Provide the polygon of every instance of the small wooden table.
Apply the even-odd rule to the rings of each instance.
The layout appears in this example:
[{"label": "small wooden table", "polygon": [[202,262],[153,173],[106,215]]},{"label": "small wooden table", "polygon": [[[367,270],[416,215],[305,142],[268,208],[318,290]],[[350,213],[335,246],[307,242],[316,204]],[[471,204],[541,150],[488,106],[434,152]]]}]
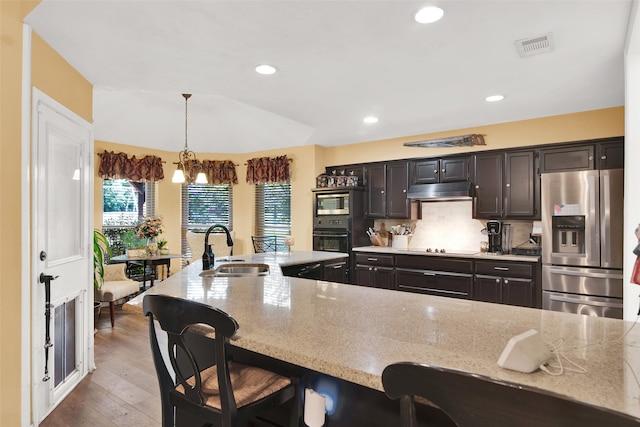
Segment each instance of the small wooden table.
[{"label": "small wooden table", "polygon": [[156,269],[150,277],[150,287],[154,286],[154,281],[158,265],[167,265],[167,277],[170,273],[170,260],[176,258],[183,258],[182,254],[153,255],[130,257],[126,254],[110,258],[110,261],[118,263],[125,262],[127,263],[127,271],[128,271],[130,263],[141,264],[143,268],[142,290],[146,290],[146,282],[147,278],[146,273],[146,269],[147,265],[156,267]]}]

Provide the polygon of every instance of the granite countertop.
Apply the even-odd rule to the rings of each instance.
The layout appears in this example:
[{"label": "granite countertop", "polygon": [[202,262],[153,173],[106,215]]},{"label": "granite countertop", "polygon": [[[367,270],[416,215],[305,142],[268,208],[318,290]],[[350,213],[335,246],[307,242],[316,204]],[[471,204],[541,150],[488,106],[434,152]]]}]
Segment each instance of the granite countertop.
[{"label": "granite countertop", "polygon": [[[620,320],[409,293],[281,276],[278,264],[325,260],[326,254],[294,253],[260,254],[237,257],[253,262],[266,262],[272,270],[267,277],[200,277],[201,264],[196,262],[153,287],[146,293],[162,293],[195,300],[218,307],[235,317],[241,327],[232,341],[234,345],[371,388],[382,391],[381,374],[385,366],[398,361],[412,361],[452,368],[514,382],[569,396],[575,399],[640,417],[640,386],[636,376],[640,376],[640,327],[630,329],[633,323]],[[538,330],[545,341],[560,345],[567,356],[588,370],[586,374],[566,371],[562,376],[551,376],[539,370],[530,375],[498,368],[497,361],[509,339],[530,329]],[[125,304],[125,310],[141,313],[143,294]]]},{"label": "granite countertop", "polygon": [[427,252],[426,249],[419,248],[399,249],[386,246],[365,246],[353,248],[354,253],[355,252],[380,253],[398,255],[420,255],[429,256],[452,257],[464,258],[483,259],[501,261],[515,261],[536,262],[540,262],[540,256],[531,256],[506,254],[502,255],[474,252],[451,252],[443,253]]}]

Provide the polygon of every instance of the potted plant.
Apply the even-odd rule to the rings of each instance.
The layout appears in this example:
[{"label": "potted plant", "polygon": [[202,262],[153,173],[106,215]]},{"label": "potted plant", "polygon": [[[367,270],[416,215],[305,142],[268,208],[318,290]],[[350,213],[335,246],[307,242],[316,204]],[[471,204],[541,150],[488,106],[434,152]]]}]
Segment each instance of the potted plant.
[{"label": "potted plant", "polygon": [[121,239],[129,257],[138,257],[146,255],[146,238],[141,237],[132,230],[130,230],[124,233],[123,232]]},{"label": "potted plant", "polygon": [[165,246],[167,245],[167,241],[164,239],[162,239],[158,241],[158,246],[159,252],[161,255],[165,255],[169,254],[169,249]]},{"label": "potted plant", "polygon": [[[112,253],[107,237],[99,230],[94,229],[93,236],[93,244],[94,242],[93,251],[94,273],[94,287],[95,291],[99,291],[104,282],[104,264],[107,253],[110,257]],[[94,323],[96,322],[100,311],[101,301],[94,301]]]}]

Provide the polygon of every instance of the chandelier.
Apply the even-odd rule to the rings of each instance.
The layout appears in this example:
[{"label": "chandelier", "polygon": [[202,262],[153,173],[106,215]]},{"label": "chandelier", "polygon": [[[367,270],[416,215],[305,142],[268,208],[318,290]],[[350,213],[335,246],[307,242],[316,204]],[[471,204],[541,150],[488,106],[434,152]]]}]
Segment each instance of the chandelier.
[{"label": "chandelier", "polygon": [[196,176],[195,183],[198,184],[205,184],[208,182],[206,176],[202,171],[202,167],[197,160],[194,152],[189,150],[187,139],[188,110],[187,108],[188,100],[191,96],[191,94],[181,94],[185,99],[185,142],[184,149],[178,155],[180,160],[176,163],[177,167],[172,178],[172,183],[183,183],[186,181],[193,182],[193,177]]}]

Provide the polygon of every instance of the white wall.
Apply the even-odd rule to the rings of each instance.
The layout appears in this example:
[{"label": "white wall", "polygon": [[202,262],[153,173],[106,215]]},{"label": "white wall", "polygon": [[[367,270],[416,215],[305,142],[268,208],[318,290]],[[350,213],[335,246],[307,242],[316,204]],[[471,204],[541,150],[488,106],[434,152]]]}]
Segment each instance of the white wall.
[{"label": "white wall", "polygon": [[625,191],[624,211],[625,213],[624,236],[624,317],[627,321],[636,319],[639,308],[640,285],[631,284],[630,279],[636,257],[632,252],[638,242],[634,232],[640,221],[640,193],[637,189],[640,182],[640,168],[638,164],[640,160],[640,11],[637,1],[634,1],[627,41],[627,47],[625,55]]}]

